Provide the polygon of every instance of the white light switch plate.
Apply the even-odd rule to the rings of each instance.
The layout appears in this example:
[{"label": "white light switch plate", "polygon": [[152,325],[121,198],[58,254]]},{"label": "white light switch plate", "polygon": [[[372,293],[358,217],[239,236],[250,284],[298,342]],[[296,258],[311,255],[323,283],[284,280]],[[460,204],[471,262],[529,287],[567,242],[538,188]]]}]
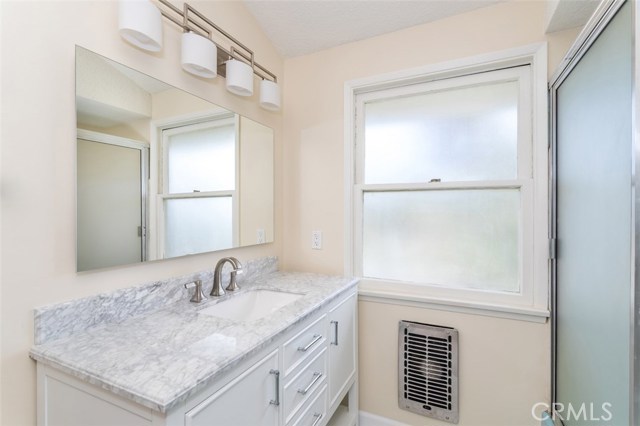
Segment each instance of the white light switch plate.
[{"label": "white light switch plate", "polygon": [[318,230],[314,230],[316,231],[312,231],[312,241],[311,248],[317,250],[323,249],[322,248],[322,231]]}]

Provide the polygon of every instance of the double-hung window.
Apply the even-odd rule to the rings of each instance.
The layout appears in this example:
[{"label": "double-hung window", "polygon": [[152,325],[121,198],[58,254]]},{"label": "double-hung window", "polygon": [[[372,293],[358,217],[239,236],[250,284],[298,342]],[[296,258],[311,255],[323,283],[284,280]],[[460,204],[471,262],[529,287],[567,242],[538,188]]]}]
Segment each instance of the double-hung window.
[{"label": "double-hung window", "polygon": [[[419,82],[355,91],[354,103],[355,115],[354,181],[352,197],[353,213],[353,272],[363,278],[363,287],[394,295],[407,294],[456,304],[475,303],[494,306],[536,308],[534,274],[535,175],[532,64],[524,64]],[[536,274],[544,286],[546,270]],[[538,308],[546,311],[546,300],[538,300]],[[537,184],[547,185],[545,174]]]},{"label": "double-hung window", "polygon": [[238,156],[236,122],[233,116],[229,116],[192,124],[178,126],[162,130],[162,173],[160,205],[163,235],[160,241],[164,258],[231,248],[237,243],[237,203],[238,171],[237,160]]}]

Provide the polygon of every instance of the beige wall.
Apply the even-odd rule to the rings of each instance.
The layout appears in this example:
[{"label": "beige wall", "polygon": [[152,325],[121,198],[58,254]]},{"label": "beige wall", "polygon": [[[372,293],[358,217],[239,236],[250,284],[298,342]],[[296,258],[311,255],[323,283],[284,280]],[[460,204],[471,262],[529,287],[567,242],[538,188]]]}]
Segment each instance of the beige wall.
[{"label": "beige wall", "polygon": [[[288,269],[341,274],[344,269],[344,195],[343,180],[344,136],[343,121],[344,83],[349,80],[547,41],[549,45],[549,73],[554,68],[579,31],[571,30],[548,37],[544,35],[545,2],[519,1],[505,3],[436,22],[345,45],[285,61],[284,120],[284,206],[285,233],[283,265]],[[533,403],[550,399],[550,325],[360,301],[360,409],[411,424],[440,424],[397,408],[396,361],[397,323],[400,318],[453,326],[459,329],[461,352],[461,398],[460,425],[499,425],[536,424],[529,411]],[[310,250],[311,230],[323,230],[323,250]]]},{"label": "beige wall", "polygon": [[[226,93],[223,79],[210,82],[193,77],[181,70],[179,60],[180,32],[174,27],[165,24],[165,48],[161,54],[147,54],[122,41],[117,32],[117,3],[112,1],[61,1],[49,2],[3,1],[1,23],[1,87],[2,95],[1,164],[2,199],[1,314],[1,425],[35,425],[35,363],[27,357],[33,341],[33,308],[150,281],[211,268],[220,256],[233,253],[242,260],[281,253],[282,241],[281,227],[282,196],[281,189],[282,151],[282,116],[259,109],[256,95],[250,100]],[[75,48],[77,44],[240,113],[275,129],[276,185],[276,243],[250,248],[77,274],[75,270]],[[240,2],[193,2],[194,6],[215,20],[221,27],[229,30],[256,52],[256,59],[283,79],[283,61],[258,29],[252,17]]]},{"label": "beige wall", "polygon": [[240,217],[239,221],[240,231],[240,245],[252,245],[257,243],[257,233],[259,228],[264,231],[264,241],[273,241],[274,235],[274,228],[272,195],[274,190],[272,180],[268,178],[273,174],[273,135],[270,129],[251,120],[241,117],[240,122]]},{"label": "beige wall", "polygon": [[459,425],[479,426],[484,425],[498,426],[539,425],[530,415],[531,406],[539,401],[549,401],[549,344],[548,327],[535,323],[448,312],[369,302],[359,302],[359,327],[360,352],[359,356],[360,380],[359,385],[361,410],[385,416],[410,425],[441,425],[442,423],[399,409],[397,399],[397,345],[398,321],[405,320],[453,327],[459,330],[459,402],[460,412]]},{"label": "beige wall", "polygon": [[229,112],[225,109],[211,104],[200,97],[201,95],[195,96],[178,89],[172,88],[152,95],[152,112],[151,116],[153,120],[160,120],[178,117],[190,114],[205,112],[215,114]]}]

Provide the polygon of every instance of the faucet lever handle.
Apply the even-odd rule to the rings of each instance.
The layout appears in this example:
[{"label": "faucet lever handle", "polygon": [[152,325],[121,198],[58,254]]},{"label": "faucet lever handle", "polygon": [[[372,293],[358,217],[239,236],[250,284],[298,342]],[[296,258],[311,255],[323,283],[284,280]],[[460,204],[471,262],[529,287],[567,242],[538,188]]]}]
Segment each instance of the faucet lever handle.
[{"label": "faucet lever handle", "polygon": [[190,302],[196,303],[200,303],[207,299],[202,290],[202,281],[200,280],[196,280],[196,281],[184,284],[185,289],[189,289],[195,287],[194,293],[190,300]]},{"label": "faucet lever handle", "polygon": [[236,281],[236,275],[242,273],[242,269],[240,268],[241,269],[234,270],[230,272],[230,280],[228,285],[226,288],[227,291],[235,291],[239,289],[240,288]]},{"label": "faucet lever handle", "polygon": [[227,291],[235,291],[240,288],[236,281],[236,276],[243,273],[243,269],[242,265],[239,260],[234,257],[229,257],[229,260],[233,267],[233,269],[230,273],[230,280],[228,285],[226,288]]}]

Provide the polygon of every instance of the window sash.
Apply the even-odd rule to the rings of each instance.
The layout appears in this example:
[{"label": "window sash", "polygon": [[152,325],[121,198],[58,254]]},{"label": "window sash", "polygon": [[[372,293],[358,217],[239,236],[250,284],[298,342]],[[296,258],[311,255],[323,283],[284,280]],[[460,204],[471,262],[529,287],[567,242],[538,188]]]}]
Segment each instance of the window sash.
[{"label": "window sash", "polygon": [[[237,245],[237,221],[233,213],[235,200],[233,191],[219,191],[206,194],[197,193],[195,194],[185,194],[177,196],[163,196],[159,197],[160,203],[159,209],[162,213],[162,238],[160,242],[161,246],[161,251],[163,258],[167,255],[167,238],[169,235],[167,232],[167,216],[166,211],[167,205],[167,201],[174,200],[194,200],[221,199],[230,198],[231,204],[231,247],[226,246],[218,248],[213,248],[214,250],[219,249],[226,249]],[[195,254],[203,252],[201,249],[196,249],[192,252],[179,254],[172,253],[170,257],[180,256],[188,254]]]},{"label": "window sash", "polygon": [[357,95],[356,100],[355,159],[356,163],[355,172],[355,184],[365,184],[365,113],[366,103],[421,94],[425,94],[447,90],[497,83],[517,81],[519,89],[518,97],[517,172],[517,179],[533,178],[532,143],[532,96],[531,65],[522,65],[516,67],[469,75],[453,77],[447,79],[408,85],[369,92]]},{"label": "window sash", "polygon": [[[533,264],[531,260],[533,255],[533,206],[534,202],[533,183],[529,180],[511,180],[509,181],[496,181],[449,183],[392,184],[354,185],[353,192],[355,225],[354,230],[353,273],[366,281],[381,284],[393,281],[394,285],[402,284],[402,288],[414,292],[447,298],[469,297],[481,301],[500,301],[513,304],[530,304],[529,300],[533,297]],[[364,193],[371,192],[417,191],[459,190],[466,189],[515,189],[520,191],[520,231],[519,238],[520,266],[519,277],[520,287],[518,292],[507,292],[465,288],[443,287],[436,284],[404,282],[364,277],[363,272],[363,247]]]},{"label": "window sash", "polygon": [[522,194],[518,188],[477,189],[449,189],[414,191],[376,191],[364,192],[363,239],[363,278],[387,279],[452,288],[486,290],[519,294],[522,288],[521,265],[521,216]]},{"label": "window sash", "polygon": [[222,198],[231,197],[232,203],[232,246],[236,248],[239,244],[239,217],[238,213],[239,205],[239,198],[236,191],[211,191],[207,192],[186,193],[178,194],[159,194],[157,198],[156,207],[158,214],[158,238],[157,242],[158,248],[158,252],[161,256],[161,258],[165,258],[166,253],[166,249],[165,245],[167,236],[166,233],[166,224],[165,201],[175,199],[193,199]]},{"label": "window sash", "polygon": [[170,128],[163,129],[161,138],[162,144],[161,153],[162,151],[162,159],[159,168],[159,172],[160,181],[158,185],[159,190],[162,195],[175,195],[180,193],[170,193],[168,187],[169,177],[168,179],[169,163],[168,144],[171,136],[187,132],[235,125],[235,187],[237,188],[239,181],[239,138],[238,123],[236,117],[220,118],[214,117],[205,121],[197,123],[181,125]]}]

